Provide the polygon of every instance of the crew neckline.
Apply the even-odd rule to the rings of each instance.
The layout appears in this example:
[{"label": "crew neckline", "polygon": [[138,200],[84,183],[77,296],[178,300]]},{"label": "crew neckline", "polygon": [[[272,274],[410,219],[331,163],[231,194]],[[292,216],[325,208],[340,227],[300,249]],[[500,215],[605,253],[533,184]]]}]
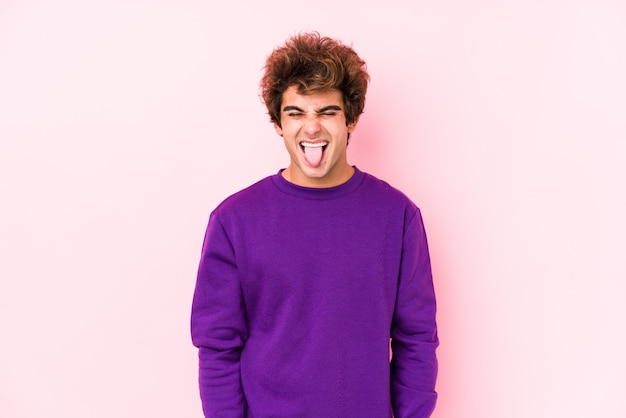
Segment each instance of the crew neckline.
[{"label": "crew neckline", "polygon": [[325,200],[332,199],[344,196],[356,190],[361,184],[366,175],[355,166],[353,166],[354,172],[352,176],[345,182],[339,185],[327,188],[316,188],[301,186],[292,183],[285,179],[282,175],[284,168],[279,170],[278,173],[272,176],[273,183],[282,191],[296,197],[308,199]]}]

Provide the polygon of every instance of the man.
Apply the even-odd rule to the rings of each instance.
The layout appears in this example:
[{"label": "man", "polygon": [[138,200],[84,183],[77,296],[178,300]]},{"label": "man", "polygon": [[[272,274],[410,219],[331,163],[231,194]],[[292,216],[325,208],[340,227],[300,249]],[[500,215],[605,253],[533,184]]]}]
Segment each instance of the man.
[{"label": "man", "polygon": [[[192,341],[199,349],[199,385],[205,417],[314,417],[361,418],[374,417],[429,418],[436,403],[435,382],[437,374],[435,304],[427,242],[419,209],[402,192],[348,164],[346,154],[348,142],[362,112],[369,78],[364,63],[351,48],[313,32],[292,37],[268,57],[261,84],[262,94],[275,130],[283,139],[291,160],[289,166],[226,199],[211,214],[203,246],[192,309]],[[394,357],[389,360],[389,339]]]}]

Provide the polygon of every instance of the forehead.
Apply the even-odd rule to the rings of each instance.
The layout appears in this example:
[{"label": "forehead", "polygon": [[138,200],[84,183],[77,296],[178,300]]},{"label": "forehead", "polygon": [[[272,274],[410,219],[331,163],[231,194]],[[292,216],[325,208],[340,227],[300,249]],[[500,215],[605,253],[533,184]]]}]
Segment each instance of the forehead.
[{"label": "forehead", "polygon": [[343,100],[342,93],[336,89],[330,89],[312,93],[310,94],[298,94],[296,86],[291,86],[283,93],[282,102],[282,107],[289,105],[299,107],[304,109],[305,107],[315,109],[331,105],[343,106]]}]

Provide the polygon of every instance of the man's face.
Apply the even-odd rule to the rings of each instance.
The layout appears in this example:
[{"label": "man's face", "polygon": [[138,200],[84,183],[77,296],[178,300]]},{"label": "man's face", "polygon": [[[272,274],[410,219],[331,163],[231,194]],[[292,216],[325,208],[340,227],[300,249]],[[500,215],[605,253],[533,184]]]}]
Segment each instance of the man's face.
[{"label": "man's face", "polygon": [[332,187],[343,183],[351,177],[354,171],[347,161],[347,137],[354,129],[356,122],[346,126],[346,120],[341,92],[335,89],[306,95],[298,94],[295,86],[291,86],[283,93],[280,116],[281,126],[275,125],[276,132],[283,137],[286,148],[290,155],[290,166],[283,171],[283,176],[289,181],[300,186],[311,187]]}]

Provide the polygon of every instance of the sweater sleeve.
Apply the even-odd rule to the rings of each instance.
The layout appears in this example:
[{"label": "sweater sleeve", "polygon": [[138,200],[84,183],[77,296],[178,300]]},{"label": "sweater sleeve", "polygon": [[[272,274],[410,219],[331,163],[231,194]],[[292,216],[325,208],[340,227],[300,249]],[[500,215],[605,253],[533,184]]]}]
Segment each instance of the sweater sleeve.
[{"label": "sweater sleeve", "polygon": [[436,350],[438,343],[436,324],[436,305],[427,240],[420,212],[419,209],[405,227],[398,290],[391,330],[392,346],[391,377],[391,395],[394,418],[425,418],[430,417],[435,407],[437,396],[435,389],[437,370]]},{"label": "sweater sleeve", "polygon": [[199,384],[203,410],[206,417],[243,418],[246,414],[246,401],[242,390],[240,371],[240,354],[247,337],[247,328],[242,293],[239,281],[234,249],[223,227],[214,212],[210,218],[203,245],[192,306],[191,319],[191,334],[193,344],[199,348]]}]

